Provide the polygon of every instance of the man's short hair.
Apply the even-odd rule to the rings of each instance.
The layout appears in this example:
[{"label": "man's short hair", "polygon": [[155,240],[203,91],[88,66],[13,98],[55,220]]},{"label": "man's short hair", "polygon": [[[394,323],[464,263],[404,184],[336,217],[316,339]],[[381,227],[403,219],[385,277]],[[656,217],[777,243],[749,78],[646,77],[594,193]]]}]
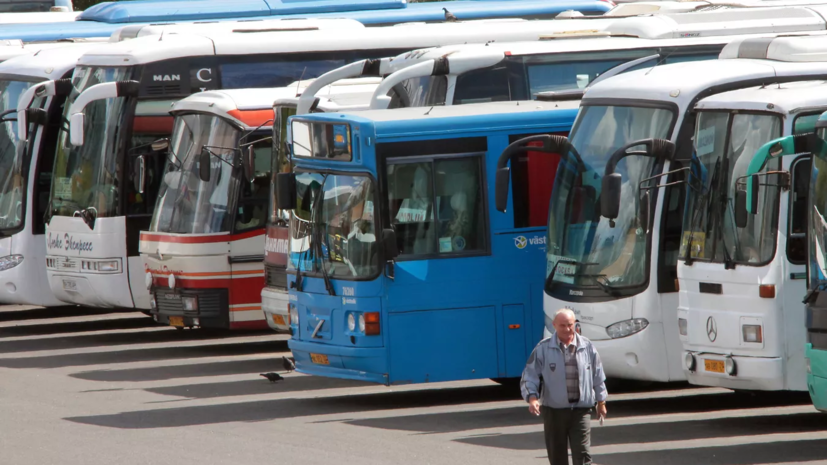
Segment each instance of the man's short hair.
[{"label": "man's short hair", "polygon": [[569,315],[574,319],[576,320],[576,316],[573,310],[566,308],[562,308],[558,310],[557,310],[554,315],[552,321],[556,321],[557,316],[561,314],[565,314]]}]

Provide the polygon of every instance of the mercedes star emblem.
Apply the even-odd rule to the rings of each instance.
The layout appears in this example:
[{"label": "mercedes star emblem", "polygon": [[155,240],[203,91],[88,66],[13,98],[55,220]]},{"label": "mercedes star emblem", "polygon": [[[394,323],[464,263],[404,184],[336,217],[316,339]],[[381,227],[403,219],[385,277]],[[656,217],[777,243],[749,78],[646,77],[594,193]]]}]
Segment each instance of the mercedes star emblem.
[{"label": "mercedes star emblem", "polygon": [[715,342],[717,338],[717,324],[711,315],[706,322],[706,330],[708,337],[711,342]]}]

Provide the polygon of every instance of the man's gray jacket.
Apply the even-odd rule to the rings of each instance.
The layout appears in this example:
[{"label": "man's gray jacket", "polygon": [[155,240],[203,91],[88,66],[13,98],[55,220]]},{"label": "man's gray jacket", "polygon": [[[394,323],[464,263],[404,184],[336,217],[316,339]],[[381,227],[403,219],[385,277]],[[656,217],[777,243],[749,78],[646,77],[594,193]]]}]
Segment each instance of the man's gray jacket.
[{"label": "man's gray jacket", "polygon": [[[599,401],[605,401],[607,397],[607,391],[605,385],[605,376],[599,355],[589,339],[579,335],[575,335],[577,348],[576,353],[578,367],[580,391],[580,400],[576,404],[569,403],[566,384],[565,356],[559,346],[559,342],[556,333],[552,337],[546,338],[538,343],[528,360],[521,379],[521,390],[523,398],[528,401],[531,396],[536,396],[540,401],[542,405],[553,408],[591,408]],[[542,393],[540,391],[540,375],[543,379]]]}]

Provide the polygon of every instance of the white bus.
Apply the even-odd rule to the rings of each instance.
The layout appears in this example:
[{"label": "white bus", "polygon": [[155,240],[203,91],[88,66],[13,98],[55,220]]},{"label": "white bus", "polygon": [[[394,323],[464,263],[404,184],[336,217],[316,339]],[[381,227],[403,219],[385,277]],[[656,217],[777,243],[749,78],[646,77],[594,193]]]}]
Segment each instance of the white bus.
[{"label": "white bus", "polygon": [[564,154],[557,171],[549,210],[547,246],[547,274],[544,299],[547,328],[555,311],[562,307],[573,309],[581,323],[582,333],[593,341],[600,352],[608,377],[657,381],[685,380],[683,348],[677,324],[678,294],[677,268],[685,203],[684,177],[692,168],[697,103],[710,95],[741,88],[827,77],[827,62],[800,62],[814,57],[812,49],[776,48],[770,46],[776,38],[735,40],[721,52],[722,59],[702,62],[674,64],[629,72],[596,84],[586,92],[569,139],[558,139],[553,151]]},{"label": "white bus", "polygon": [[[150,295],[146,287],[154,277],[146,271],[139,256],[139,231],[149,229],[156,195],[168,155],[150,150],[156,140],[170,136],[173,118],[167,114],[172,103],[195,92],[231,88],[282,87],[297,80],[313,78],[352,61],[393,55],[419,47],[461,42],[487,42],[491,40],[535,40],[550,28],[562,28],[566,21],[483,22],[423,25],[416,27],[381,27],[338,31],[239,32],[208,34],[169,34],[145,37],[99,47],[80,58],[73,79],[74,89],[63,117],[70,121],[70,132],[61,131],[56,153],[47,231],[48,273],[51,290],[61,301],[99,307],[133,307],[150,310]],[[147,185],[141,195],[130,180],[139,174],[133,161],[144,154]]]},{"label": "white bus", "polygon": [[690,179],[677,271],[679,280],[678,328],[684,351],[686,377],[693,384],[751,390],[807,390],[804,350],[806,330],[803,297],[806,293],[806,255],[807,199],[811,161],[809,156],[774,158],[764,165],[756,214],[737,216],[736,197],[738,192],[745,192],[746,174],[756,151],[768,142],[783,136],[814,133],[816,120],[827,108],[827,86],[824,82],[806,81],[748,88],[717,94],[701,100],[695,107],[697,118],[695,134],[696,176]]},{"label": "white bus", "polygon": [[[78,58],[97,44],[64,44],[44,49],[34,48],[34,52],[12,58],[0,64],[0,137],[5,142],[0,145],[0,304],[25,304],[52,306],[62,304],[49,292],[44,292],[43,285],[46,280],[45,258],[46,252],[44,234],[45,226],[43,218],[46,208],[51,181],[52,156],[39,156],[44,153],[54,153],[55,141],[58,126],[56,122],[67,94],[54,91],[66,91],[70,88],[66,80],[55,87],[54,82],[70,77]],[[25,101],[27,107],[32,104],[31,113],[36,115],[29,124],[30,131],[22,131],[18,123],[27,118],[17,113],[19,101]],[[52,124],[40,126],[51,117]]]}]

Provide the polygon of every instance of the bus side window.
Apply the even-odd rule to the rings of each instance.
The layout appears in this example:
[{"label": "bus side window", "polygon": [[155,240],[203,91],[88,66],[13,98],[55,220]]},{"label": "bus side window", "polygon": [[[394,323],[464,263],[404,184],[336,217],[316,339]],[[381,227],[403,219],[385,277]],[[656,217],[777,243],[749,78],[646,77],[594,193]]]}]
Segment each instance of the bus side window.
[{"label": "bus side window", "polygon": [[444,157],[411,163],[398,163],[390,160],[387,168],[388,206],[391,224],[396,231],[399,249],[402,255],[441,255],[483,251],[487,249],[485,229],[486,222],[481,180],[481,164],[479,156],[457,158]]},{"label": "bus side window", "polygon": [[811,156],[805,156],[795,160],[791,168],[792,176],[792,188],[790,194],[790,209],[787,240],[787,259],[794,264],[806,264],[806,258],[807,207],[811,165]]},{"label": "bus side window", "polygon": [[238,205],[236,211],[235,232],[264,227],[266,222],[270,188],[270,174],[272,151],[272,141],[268,138],[256,141],[252,146],[255,154],[255,177],[251,180],[244,179],[240,187],[240,193]]},{"label": "bus side window", "polygon": [[[160,181],[167,165],[168,151],[153,152],[149,145],[154,141],[165,137],[169,137],[172,131],[173,117],[169,116],[136,116],[133,125],[133,131],[127,156],[125,158],[127,178],[125,183],[126,197],[126,215],[151,215],[155,207],[156,196],[160,188]],[[143,193],[137,192],[132,181],[136,175],[135,170],[135,158],[140,155],[145,155],[146,181]]]}]

